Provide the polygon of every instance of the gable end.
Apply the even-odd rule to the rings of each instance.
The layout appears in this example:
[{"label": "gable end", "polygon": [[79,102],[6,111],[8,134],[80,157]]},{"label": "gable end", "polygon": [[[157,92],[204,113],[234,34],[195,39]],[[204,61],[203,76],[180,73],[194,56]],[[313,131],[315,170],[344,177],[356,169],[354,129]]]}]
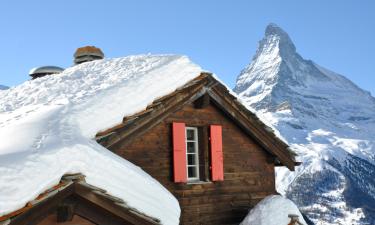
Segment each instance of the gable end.
[{"label": "gable end", "polygon": [[257,116],[240,103],[236,97],[230,93],[226,87],[217,80],[209,73],[201,73],[201,75],[189,82],[184,86],[171,93],[156,100],[144,110],[133,115],[125,117],[122,123],[112,128],[97,134],[96,139],[100,144],[107,148],[111,148],[120,144],[129,142],[161,122],[170,114],[182,108],[185,104],[194,103],[195,107],[200,108],[205,107],[212,102],[215,105],[228,116],[250,136],[258,142],[266,151],[275,156],[282,165],[287,166],[290,170],[294,171],[294,166],[299,164],[294,159],[295,154],[290,150],[288,145],[281,140],[273,133],[272,129],[259,120]]}]

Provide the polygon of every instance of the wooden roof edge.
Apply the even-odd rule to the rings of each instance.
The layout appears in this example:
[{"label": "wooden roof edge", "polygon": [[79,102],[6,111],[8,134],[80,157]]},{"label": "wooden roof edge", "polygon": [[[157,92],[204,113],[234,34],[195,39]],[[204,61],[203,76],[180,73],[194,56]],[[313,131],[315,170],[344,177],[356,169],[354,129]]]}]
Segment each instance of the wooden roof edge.
[{"label": "wooden roof edge", "polygon": [[171,93],[156,99],[144,110],[135,114],[124,117],[123,121],[122,123],[104,131],[97,133],[96,138],[98,141],[104,138],[113,137],[117,135],[117,132],[121,132],[128,124],[133,122],[138,119],[153,113],[153,107],[157,107],[162,106],[164,102],[166,102],[177,94],[185,90],[194,85],[199,84],[208,80],[211,86],[206,90],[216,89],[222,97],[223,93],[224,94],[231,99],[231,102],[235,103],[237,109],[243,116],[245,118],[252,123],[256,123],[263,131],[262,133],[266,134],[270,138],[276,142],[272,145],[279,150],[275,151],[271,149],[267,149],[281,159],[283,164],[289,168],[290,170],[294,170],[294,166],[296,165],[295,159],[296,153],[290,149],[289,145],[287,144],[277,136],[272,128],[263,123],[257,115],[240,102],[237,96],[231,94],[231,92],[223,83],[216,79],[212,73],[206,72],[202,72],[199,76],[188,82]]},{"label": "wooden roof edge", "polygon": [[73,181],[75,185],[81,185],[89,189],[94,193],[99,195],[111,201],[115,204],[120,206],[128,211],[133,214],[137,214],[135,215],[141,217],[144,219],[156,224],[160,224],[160,220],[156,218],[150,216],[144,213],[133,207],[131,207],[127,204],[125,200],[112,195],[107,192],[106,190],[90,184],[86,182],[84,178],[85,177],[83,174],[77,173],[79,174],[75,174],[71,175],[71,174],[64,175],[62,179],[69,180]]},{"label": "wooden roof edge", "polygon": [[178,88],[174,91],[166,95],[160,97],[156,99],[143,110],[139,112],[124,117],[122,122],[119,124],[115,126],[105,130],[101,131],[96,134],[95,139],[98,140],[104,138],[113,134],[118,130],[119,130],[125,127],[129,122],[129,121],[138,119],[139,117],[144,116],[150,113],[154,110],[154,107],[159,106],[164,102],[176,95],[176,94],[185,90],[194,85],[198,84],[204,80],[206,78],[212,75],[211,73],[205,72],[201,72],[200,75],[191,80],[184,85]]},{"label": "wooden roof edge", "polygon": [[85,182],[80,181],[75,183],[75,185],[78,185],[82,188],[88,189],[95,195],[99,196],[103,198],[124,209],[129,213],[130,213],[147,221],[151,223],[152,224],[160,224],[161,221],[157,218],[148,215],[133,207],[129,206],[125,200],[117,197],[110,194],[105,190],[89,184]]},{"label": "wooden roof edge", "polygon": [[[238,108],[239,111],[243,113],[244,118],[247,118],[248,120],[253,119],[248,122],[257,123],[258,127],[262,127],[266,134],[273,139],[278,143],[274,146],[283,152],[285,156],[283,156],[276,154],[282,160],[283,165],[287,166],[290,170],[294,171],[294,167],[301,164],[295,161],[296,153],[291,149],[289,145],[282,140],[275,134],[274,130],[263,122],[255,113],[251,111],[245,106],[241,103],[237,97],[231,94],[230,90],[223,84],[219,81],[216,81],[219,83],[214,87],[214,91],[216,88],[219,94],[224,94],[231,97]],[[276,153],[280,151],[270,151]],[[212,75],[212,79],[215,79]]]},{"label": "wooden roof edge", "polygon": [[90,184],[86,183],[84,174],[79,173],[77,174],[67,174],[63,175],[59,183],[40,194],[35,199],[30,201],[23,207],[0,217],[0,225],[6,225],[11,224],[12,220],[18,216],[30,210],[34,207],[54,196],[65,189],[76,185],[80,185],[90,190],[95,194],[100,196],[112,202],[125,210],[130,213],[147,221],[151,224],[161,224],[159,219],[149,216],[135,208],[128,206],[124,200],[115,196],[108,194],[106,190],[97,187]]},{"label": "wooden roof edge", "polygon": [[40,194],[34,199],[26,203],[25,206],[21,208],[2,216],[0,216],[0,224],[2,223],[1,222],[9,220],[10,221],[15,217],[25,212],[44,201],[53,196],[59,192],[73,184],[73,182],[65,181],[61,181],[56,185],[48,189],[42,193]]}]

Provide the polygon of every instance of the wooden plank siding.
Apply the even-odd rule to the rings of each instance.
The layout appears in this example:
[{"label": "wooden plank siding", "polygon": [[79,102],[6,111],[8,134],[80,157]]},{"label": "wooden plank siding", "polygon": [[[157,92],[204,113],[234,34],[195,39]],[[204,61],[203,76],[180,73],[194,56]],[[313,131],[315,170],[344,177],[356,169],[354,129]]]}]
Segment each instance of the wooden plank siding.
[{"label": "wooden plank siding", "polygon": [[[130,141],[122,142],[113,146],[109,147],[112,151],[140,167],[164,185],[178,199],[182,209],[181,224],[187,225],[212,224],[238,224],[245,216],[250,208],[266,196],[275,193],[274,157],[266,151],[212,103],[198,107],[193,103],[189,103],[177,111],[172,113],[160,123]],[[188,126],[200,127],[201,132],[200,138],[207,137],[209,125],[218,124],[222,126],[223,138],[224,174],[224,181],[216,182],[206,182],[195,184],[181,184],[173,182],[172,122],[183,122]],[[208,140],[201,140],[204,144],[200,146],[200,151],[205,151],[200,160],[207,158]],[[207,168],[205,174],[209,172],[206,162],[200,162],[202,168]]]}]

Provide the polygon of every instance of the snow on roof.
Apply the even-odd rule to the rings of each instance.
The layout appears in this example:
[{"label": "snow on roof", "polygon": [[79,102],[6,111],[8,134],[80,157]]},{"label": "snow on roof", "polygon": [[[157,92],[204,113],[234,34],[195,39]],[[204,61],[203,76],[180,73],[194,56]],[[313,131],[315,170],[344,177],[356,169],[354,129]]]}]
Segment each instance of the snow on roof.
[{"label": "snow on roof", "polygon": [[160,219],[163,224],[179,224],[180,209],[178,202],[169,191],[141,169],[97,144],[93,138],[97,132],[121,123],[123,117],[141,111],[155,99],[170,93],[199,75],[202,69],[184,56],[168,55],[139,55],[113,59],[97,60],[72,67],[55,76],[48,76],[26,82],[7,91],[0,92],[0,216],[7,214],[20,208],[47,189],[58,183],[64,174],[81,173],[85,175],[87,183],[105,189],[109,193],[126,201],[128,205],[150,216]]},{"label": "snow on roof", "polygon": [[291,218],[287,217],[290,215],[294,215],[298,216],[299,222],[304,225],[307,225],[302,215],[296,205],[290,200],[279,195],[270,195],[258,203],[249,213],[240,225],[287,225],[291,222]]}]

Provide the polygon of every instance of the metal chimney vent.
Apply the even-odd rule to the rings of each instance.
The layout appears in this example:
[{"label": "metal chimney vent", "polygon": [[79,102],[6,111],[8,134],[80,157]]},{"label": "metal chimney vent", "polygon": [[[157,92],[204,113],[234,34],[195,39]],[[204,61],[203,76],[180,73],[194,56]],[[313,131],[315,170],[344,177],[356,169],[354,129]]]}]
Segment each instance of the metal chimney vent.
[{"label": "metal chimney vent", "polygon": [[55,66],[44,66],[40,67],[34,68],[30,70],[29,75],[34,79],[48,75],[61,73],[65,69]]}]

